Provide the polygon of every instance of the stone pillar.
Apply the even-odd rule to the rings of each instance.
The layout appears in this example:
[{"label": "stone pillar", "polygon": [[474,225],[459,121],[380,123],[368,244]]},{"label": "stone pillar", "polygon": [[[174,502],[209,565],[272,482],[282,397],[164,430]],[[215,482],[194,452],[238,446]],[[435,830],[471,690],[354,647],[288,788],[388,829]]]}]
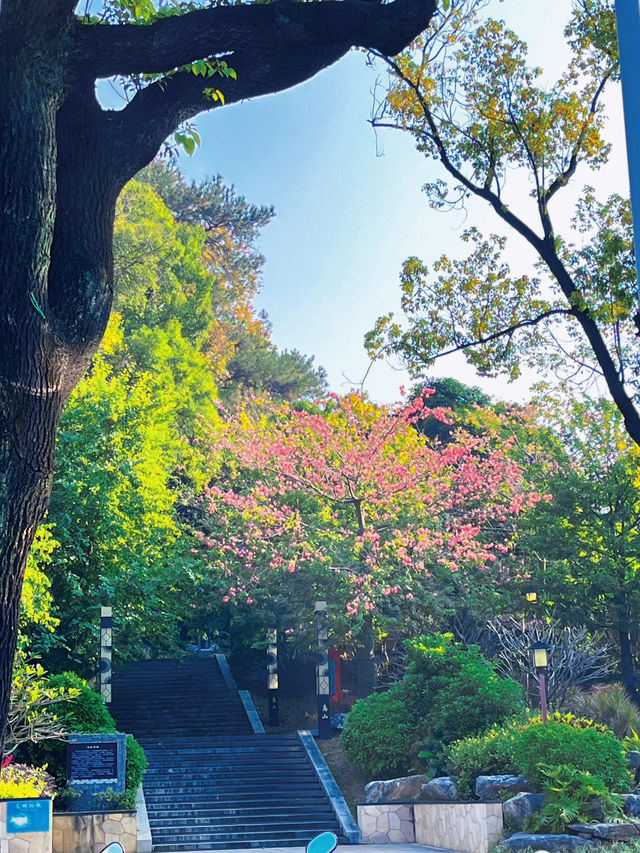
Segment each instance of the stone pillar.
[{"label": "stone pillar", "polygon": [[111,677],[112,671],[112,607],[101,607],[100,634],[99,684],[99,691],[103,698],[106,704],[111,703],[112,697]]},{"label": "stone pillar", "polygon": [[317,649],[316,672],[316,683],[318,710],[318,738],[327,739],[331,738],[330,715],[330,679],[329,674],[327,606],[325,601],[316,601],[315,605],[316,623]]},{"label": "stone pillar", "polygon": [[278,674],[277,661],[278,650],[277,649],[277,630],[274,626],[267,630],[267,677],[268,699],[269,706],[268,715],[268,726],[279,726]]}]

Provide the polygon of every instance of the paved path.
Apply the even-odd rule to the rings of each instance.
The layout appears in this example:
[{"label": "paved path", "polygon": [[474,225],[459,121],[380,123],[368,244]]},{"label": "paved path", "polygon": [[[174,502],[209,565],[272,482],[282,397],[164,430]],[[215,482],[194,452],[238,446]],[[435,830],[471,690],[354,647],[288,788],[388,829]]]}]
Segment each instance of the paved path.
[{"label": "paved path", "polygon": [[[456,853],[446,849],[416,844],[360,844],[358,845],[339,845],[336,849],[336,853]],[[273,848],[242,848],[228,851],[218,850],[211,853],[305,853],[305,847],[275,847]],[[197,853],[206,853],[206,851],[197,851]]]}]

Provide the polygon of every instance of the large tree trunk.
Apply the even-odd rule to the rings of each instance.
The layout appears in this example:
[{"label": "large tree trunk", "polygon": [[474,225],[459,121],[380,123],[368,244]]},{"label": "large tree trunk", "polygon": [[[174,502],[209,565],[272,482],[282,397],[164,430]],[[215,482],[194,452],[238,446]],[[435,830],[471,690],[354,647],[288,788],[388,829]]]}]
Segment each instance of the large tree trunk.
[{"label": "large tree trunk", "polygon": [[[36,530],[44,515],[51,487],[56,430],[64,401],[81,376],[104,331],[111,298],[109,253],[111,220],[107,209],[115,203],[115,189],[102,198],[84,180],[90,163],[95,175],[95,154],[80,144],[66,147],[67,157],[72,150],[79,152],[74,165],[59,156],[65,85],[64,50],[69,18],[62,15],[55,40],[50,28],[40,33],[35,20],[30,42],[12,29],[12,5],[6,3],[0,16],[0,199],[3,205],[3,220],[0,232],[0,753],[10,695],[12,667],[17,638],[19,607],[27,557]],[[74,173],[71,180],[59,181],[61,168]],[[78,166],[83,157],[86,162],[85,172]],[[78,281],[84,281],[84,290],[78,290]],[[96,263],[101,270],[97,282]]]},{"label": "large tree trunk", "polygon": [[[207,8],[160,20],[148,26],[97,24],[73,16],[77,0],[0,0],[0,459],[0,750],[5,726],[17,632],[18,610],[28,551],[46,507],[51,482],[56,428],[64,401],[83,374],[104,333],[113,298],[112,251],[113,219],[117,195],[126,182],[155,156],[162,143],[182,122],[223,102],[210,100],[206,80],[180,67],[214,55],[227,55],[235,75],[215,81],[229,103],[289,88],[336,61],[354,44],[396,54],[427,25],[435,9],[434,0],[402,0],[380,5],[360,0],[309,4],[287,3]],[[169,75],[143,89],[119,112],[103,111],[95,100],[94,88],[97,77],[169,71]]]},{"label": "large tree trunk", "polygon": [[355,656],[356,664],[356,696],[365,697],[374,692],[377,682],[377,677],[374,654],[375,647],[372,615],[367,614],[364,619],[363,626],[358,637],[360,643]]}]

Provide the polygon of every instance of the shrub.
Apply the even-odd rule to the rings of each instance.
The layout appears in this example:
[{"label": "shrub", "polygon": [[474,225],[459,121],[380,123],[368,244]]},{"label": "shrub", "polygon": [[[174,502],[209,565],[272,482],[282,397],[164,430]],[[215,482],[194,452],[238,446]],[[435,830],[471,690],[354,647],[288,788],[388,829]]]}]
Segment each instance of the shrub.
[{"label": "shrub", "polygon": [[410,644],[411,660],[402,688],[411,716],[416,719],[418,736],[447,745],[451,742],[480,731],[493,724],[501,722],[524,710],[523,689],[511,679],[498,676],[492,663],[483,658],[477,647],[464,648],[453,642],[452,635],[422,636]]},{"label": "shrub", "polygon": [[492,664],[486,661],[475,647],[467,649],[453,642],[452,635],[422,636],[409,644],[411,659],[406,676],[387,691],[357,703],[347,720],[343,741],[348,758],[373,773],[406,771],[418,762],[418,751],[423,747],[420,757],[430,757],[433,771],[441,770],[443,746],[525,711],[521,687],[511,680],[497,675]]},{"label": "shrub", "polygon": [[[109,734],[117,731],[116,723],[106,706],[101,695],[94,691],[84,679],[71,672],[67,672],[48,677],[47,683],[56,688],[72,688],[75,696],[56,705],[57,713],[65,718],[65,725],[68,731],[75,733]],[[57,740],[50,740],[37,743],[24,744],[19,751],[20,755],[33,763],[46,765],[55,778],[59,789],[64,789],[66,782],[66,764],[67,746],[65,741]],[[137,791],[147,765],[143,749],[133,737],[128,734],[126,748],[126,767],[125,792],[114,794],[114,804],[117,800],[118,807],[134,809]],[[60,799],[60,803],[73,797],[67,790]]]},{"label": "shrub", "polygon": [[351,712],[347,715],[341,741],[347,758],[376,776],[384,772],[395,775],[406,770],[409,762],[412,744],[411,723],[408,719],[407,710],[400,685],[394,685],[384,693],[374,694],[355,703]]},{"label": "shrub", "polygon": [[28,799],[54,795],[55,779],[47,773],[45,768],[39,768],[13,763],[0,770],[0,799]]},{"label": "shrub", "polygon": [[447,764],[452,773],[458,777],[458,788],[461,796],[466,798],[472,796],[475,779],[480,775],[494,775],[500,773],[517,774],[518,770],[513,753],[515,740],[522,726],[521,721],[513,721],[500,727],[491,729],[481,735],[460,740],[450,745],[446,754]]},{"label": "shrub", "polygon": [[[64,717],[66,731],[73,733],[111,733],[117,730],[115,721],[107,709],[102,696],[94,691],[83,678],[71,672],[66,672],[48,677],[46,684],[54,688],[73,688],[75,696],[57,704],[56,712],[59,717]],[[32,764],[46,764],[60,786],[66,784],[66,742],[62,740],[51,740],[43,742],[24,744],[17,753]]]},{"label": "shrub", "polygon": [[52,687],[68,689],[72,688],[79,693],[74,697],[57,705],[57,713],[66,717],[67,729],[72,732],[110,733],[116,731],[116,724],[108,710],[101,695],[92,689],[86,681],[73,672],[66,672],[48,677],[47,684]]},{"label": "shrub", "polygon": [[621,792],[628,791],[630,787],[631,777],[621,742],[610,732],[603,733],[593,728],[581,728],[565,723],[553,723],[545,724],[535,722],[523,727],[514,740],[513,751],[515,762],[519,770],[531,784],[542,787],[546,777],[539,764],[542,760],[545,765],[558,766],[564,765],[601,777],[609,789]]},{"label": "shrub", "polygon": [[459,777],[459,788],[463,796],[471,796],[473,782],[478,775],[491,775],[497,773],[518,773],[523,775],[534,785],[541,789],[547,777],[539,766],[540,761],[552,766],[568,765],[579,771],[602,777],[609,790],[627,791],[630,779],[622,745],[607,728],[590,720],[556,713],[550,717],[548,724],[543,724],[538,716],[526,721],[516,719],[502,726],[493,728],[481,735],[463,739],[451,745],[447,753],[448,769]]},{"label": "shrub", "polygon": [[135,739],[132,735],[127,735],[126,748],[126,770],[124,807],[130,809],[136,809],[136,797],[138,788],[141,783],[148,763],[143,748]]},{"label": "shrub", "polygon": [[[548,722],[563,723],[579,729],[591,728],[602,733],[610,733],[611,729],[607,725],[587,717],[577,716],[570,712],[562,712],[556,711],[548,715]],[[529,719],[529,723],[541,723],[542,719],[541,715],[533,716]]]}]

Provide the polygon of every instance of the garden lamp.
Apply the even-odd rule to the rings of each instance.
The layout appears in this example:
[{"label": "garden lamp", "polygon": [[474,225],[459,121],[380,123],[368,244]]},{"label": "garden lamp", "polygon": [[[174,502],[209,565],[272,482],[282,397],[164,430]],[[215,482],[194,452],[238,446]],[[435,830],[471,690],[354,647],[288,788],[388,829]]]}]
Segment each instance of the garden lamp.
[{"label": "garden lamp", "polygon": [[547,714],[546,686],[546,670],[548,663],[548,648],[546,644],[540,641],[536,641],[531,644],[530,649],[532,656],[533,665],[536,671],[540,687],[540,697],[542,717],[543,723],[547,723],[548,719]]}]

